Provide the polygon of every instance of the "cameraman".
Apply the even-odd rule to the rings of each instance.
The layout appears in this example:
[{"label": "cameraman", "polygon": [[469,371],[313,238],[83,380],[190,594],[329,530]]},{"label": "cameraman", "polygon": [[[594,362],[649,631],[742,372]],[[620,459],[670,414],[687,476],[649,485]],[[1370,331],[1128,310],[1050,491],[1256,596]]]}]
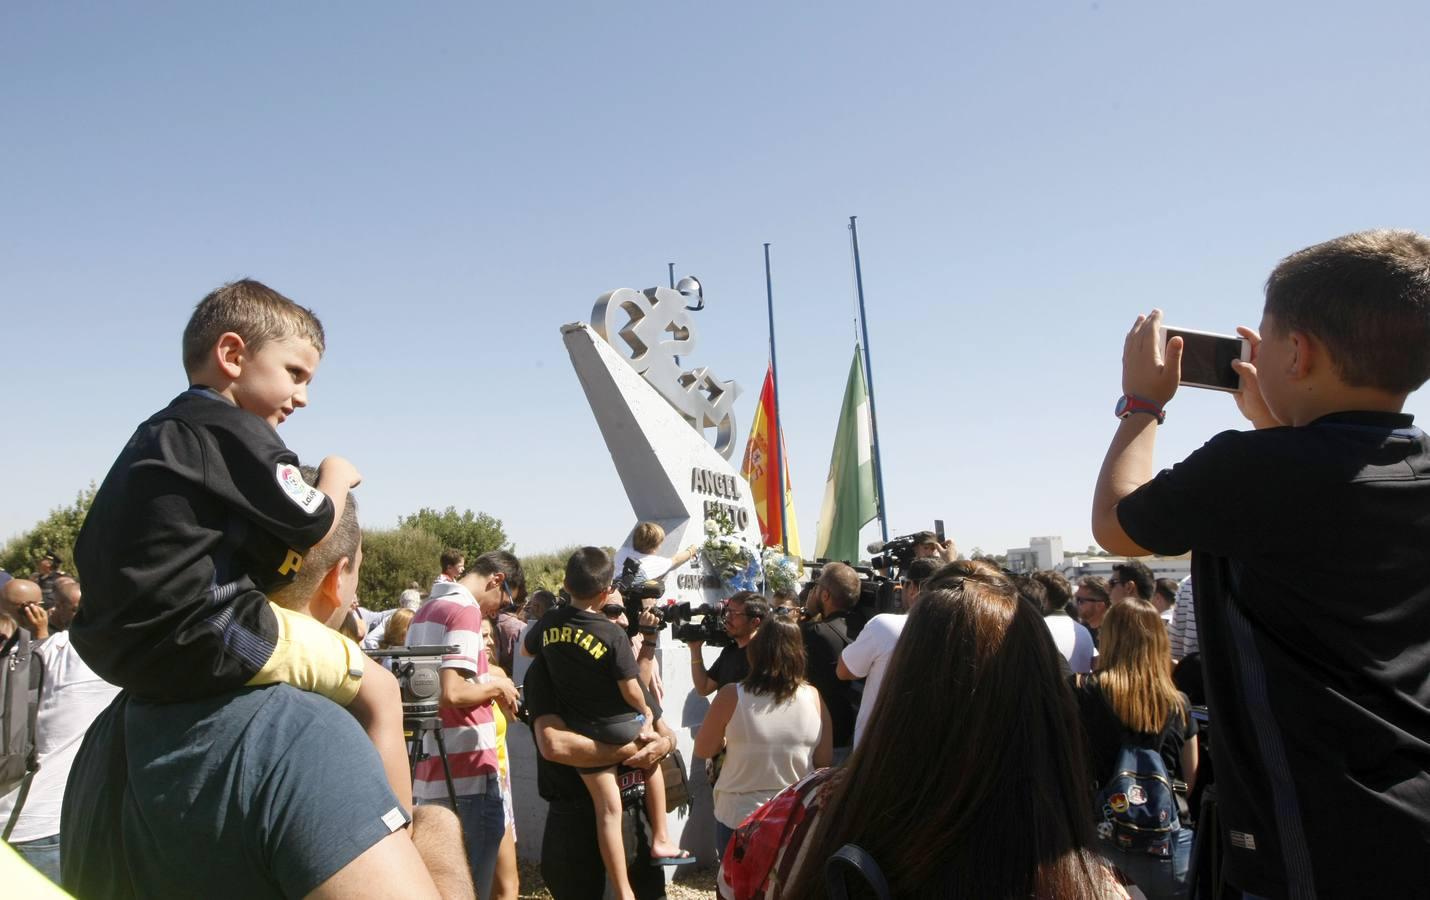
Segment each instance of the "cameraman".
[{"label": "cameraman", "polygon": [[702,696],[708,696],[724,685],[743,681],[750,671],[745,649],[769,612],[769,607],[762,594],[750,591],[741,591],[731,596],[726,602],[722,623],[725,631],[733,640],[732,644],[723,648],[713,667],[708,670],[704,667],[702,653],[703,641],[687,641],[691,654],[691,673],[694,690]]}]

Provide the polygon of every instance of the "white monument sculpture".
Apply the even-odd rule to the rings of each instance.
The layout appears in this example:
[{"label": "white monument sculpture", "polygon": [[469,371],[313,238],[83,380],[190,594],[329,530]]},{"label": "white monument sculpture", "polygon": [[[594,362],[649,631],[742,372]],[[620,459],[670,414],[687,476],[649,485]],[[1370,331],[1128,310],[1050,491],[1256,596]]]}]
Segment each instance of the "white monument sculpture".
[{"label": "white monument sculpture", "polygon": [[[696,339],[683,294],[665,287],[642,292],[624,288],[600,296],[592,313],[593,325],[574,323],[562,327],[563,340],[632,507],[632,521],[654,521],[663,527],[668,537],[659,552],[668,558],[686,546],[706,541],[706,522],[723,522],[758,559],[762,542],[749,487],[730,462],[736,438],[733,404],[740,391],[733,381],[722,381],[707,367],[683,369],[677,360],[693,353]],[[658,652],[664,684],[664,720],[676,732],[689,772],[692,807],[668,817],[672,837],[704,862],[715,862],[711,794],[701,764],[693,758],[693,739],[709,703],[692,690],[688,646],[673,639],[669,628],[662,630]],[[533,745],[529,740],[509,741],[517,799],[518,848],[523,857],[539,859],[546,804],[538,801]],[[732,592],[699,554],[667,576],[662,602],[717,603]],[[720,651],[707,645],[703,651],[707,668]],[[714,428],[714,445],[705,439],[704,430]]]}]

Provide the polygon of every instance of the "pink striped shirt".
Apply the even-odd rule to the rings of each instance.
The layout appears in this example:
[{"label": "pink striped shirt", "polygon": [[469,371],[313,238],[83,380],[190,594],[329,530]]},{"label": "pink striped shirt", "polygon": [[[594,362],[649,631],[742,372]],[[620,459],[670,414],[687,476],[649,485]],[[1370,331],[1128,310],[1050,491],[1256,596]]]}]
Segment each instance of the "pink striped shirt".
[{"label": "pink striped shirt", "polygon": [[[457,652],[444,655],[441,667],[459,670],[470,680],[480,683],[488,681],[488,667],[482,631],[482,616],[479,606],[466,588],[456,583],[434,584],[434,595],[415,614],[407,635],[407,646],[456,645]],[[497,738],[491,702],[477,706],[441,709],[442,732],[457,796],[467,796],[486,793],[490,783],[498,777]],[[418,763],[414,775],[414,799],[422,800],[447,798],[447,790],[436,740],[430,733],[424,739],[424,750],[429,756]]]}]

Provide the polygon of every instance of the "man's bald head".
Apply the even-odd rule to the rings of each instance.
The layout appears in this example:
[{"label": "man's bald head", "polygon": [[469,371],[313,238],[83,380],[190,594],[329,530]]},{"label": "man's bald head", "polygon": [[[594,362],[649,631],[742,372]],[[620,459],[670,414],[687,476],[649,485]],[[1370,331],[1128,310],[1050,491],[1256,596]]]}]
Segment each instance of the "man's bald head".
[{"label": "man's bald head", "polygon": [[19,578],[14,578],[4,584],[0,589],[0,609],[14,617],[19,621],[25,621],[21,611],[26,606],[41,603],[42,593],[38,584],[27,579]]},{"label": "man's bald head", "polygon": [[829,563],[824,566],[818,583],[826,592],[827,603],[830,608],[825,610],[826,613],[848,609],[854,606],[858,600],[860,592],[860,580],[857,572],[846,563]]},{"label": "man's bald head", "polygon": [[82,594],[79,582],[71,577],[62,577],[56,580],[53,593],[54,603],[49,615],[50,629],[54,631],[67,629],[71,624],[80,605]]}]

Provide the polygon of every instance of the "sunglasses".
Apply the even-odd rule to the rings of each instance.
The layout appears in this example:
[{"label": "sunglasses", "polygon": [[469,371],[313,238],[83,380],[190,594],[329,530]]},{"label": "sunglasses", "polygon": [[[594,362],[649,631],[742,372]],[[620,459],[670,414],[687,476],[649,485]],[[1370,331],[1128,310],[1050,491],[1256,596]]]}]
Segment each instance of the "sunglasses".
[{"label": "sunglasses", "polygon": [[602,607],[601,611],[603,615],[610,619],[616,619],[624,615],[626,611],[623,605],[617,604],[607,604]]}]

